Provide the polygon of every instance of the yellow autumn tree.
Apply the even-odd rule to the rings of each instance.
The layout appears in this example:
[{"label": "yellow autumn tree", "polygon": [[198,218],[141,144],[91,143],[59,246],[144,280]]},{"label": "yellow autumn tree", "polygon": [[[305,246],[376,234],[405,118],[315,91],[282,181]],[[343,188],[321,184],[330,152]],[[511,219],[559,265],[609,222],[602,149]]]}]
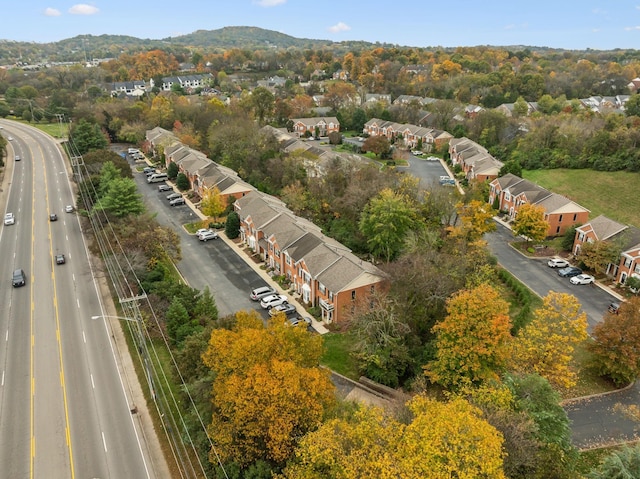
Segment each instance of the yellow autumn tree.
[{"label": "yellow autumn tree", "polygon": [[[334,405],[334,389],[327,371],[319,367],[319,360],[322,353],[322,337],[308,334],[304,328],[291,328],[281,320],[275,319],[265,326],[256,311],[246,312],[236,312],[236,324],[231,330],[219,329],[213,330],[207,351],[203,355],[203,362],[213,371],[215,378],[212,394],[212,420],[208,431],[223,462],[233,461],[243,466],[260,459],[282,464],[291,456],[299,438],[320,425],[326,410]],[[212,462],[217,462],[217,458],[212,456]]]},{"label": "yellow autumn tree", "polygon": [[503,479],[502,435],[482,417],[481,411],[462,399],[457,399],[444,403],[418,395],[408,405],[413,415],[412,421],[406,425],[384,414],[380,409],[363,406],[351,417],[330,420],[302,439],[296,451],[296,458],[289,462],[281,477],[289,479],[332,478],[349,479],[449,479],[453,477],[468,479],[482,478]]},{"label": "yellow autumn tree", "polygon": [[203,197],[200,205],[202,213],[210,217],[217,218],[225,211],[226,205],[222,197],[218,188],[215,186],[212,188],[208,188],[204,189]]},{"label": "yellow autumn tree", "polygon": [[475,288],[461,291],[447,301],[447,316],[433,327],[432,331],[436,334],[436,358],[425,367],[425,373],[431,380],[453,390],[471,384],[478,384],[490,379],[497,379],[505,367],[509,351],[511,322],[508,314],[509,305],[494,288],[483,282]]},{"label": "yellow autumn tree", "polygon": [[458,221],[456,225],[450,228],[450,234],[455,237],[460,237],[470,242],[480,240],[484,234],[496,230],[496,225],[493,218],[497,212],[487,203],[477,200],[473,200],[468,203],[457,203],[456,208],[458,217]]},{"label": "yellow autumn tree", "polygon": [[547,236],[549,228],[549,224],[545,219],[545,209],[543,206],[526,203],[520,207],[512,225],[512,231],[515,236],[521,235],[526,237],[528,241],[540,242]]},{"label": "yellow autumn tree", "polygon": [[511,344],[513,348],[511,366],[515,371],[525,373],[536,373],[545,378],[553,385],[557,387],[569,388],[575,385],[577,379],[577,375],[573,364],[575,348],[587,338],[587,317],[585,312],[581,311],[581,305],[573,295],[563,293],[551,292],[543,299],[543,305],[534,311],[533,320],[519,332],[518,338]]}]

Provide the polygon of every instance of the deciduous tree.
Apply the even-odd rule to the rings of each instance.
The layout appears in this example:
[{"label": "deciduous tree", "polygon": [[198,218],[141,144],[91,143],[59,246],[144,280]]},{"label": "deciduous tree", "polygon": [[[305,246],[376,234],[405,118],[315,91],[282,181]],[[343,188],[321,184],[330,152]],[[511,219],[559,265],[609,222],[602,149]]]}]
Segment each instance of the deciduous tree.
[{"label": "deciduous tree", "polygon": [[603,240],[605,241],[584,242],[580,247],[579,259],[590,269],[598,273],[605,273],[610,263],[617,263],[620,253],[620,249],[618,245],[613,242]]},{"label": "deciduous tree", "polygon": [[363,143],[361,148],[363,152],[370,152],[374,153],[377,157],[383,158],[388,156],[391,150],[391,146],[388,139],[385,136],[379,135],[368,137]]},{"label": "deciduous tree", "polygon": [[513,234],[517,236],[521,235],[526,237],[528,241],[541,242],[548,234],[549,224],[544,218],[545,210],[542,206],[525,203],[519,209],[512,225]]},{"label": "deciduous tree", "polygon": [[473,289],[461,291],[447,301],[447,317],[432,328],[435,336],[436,359],[425,367],[425,373],[432,380],[452,390],[470,384],[477,384],[487,380],[497,378],[505,367],[509,351],[511,322],[508,315],[509,305],[494,288],[486,284],[482,284]]},{"label": "deciduous tree", "polygon": [[[236,313],[237,322],[233,330],[214,329],[203,361],[216,374],[212,394],[213,415],[209,431],[223,462],[234,461],[243,466],[262,459],[281,464],[289,458],[299,438],[320,425],[325,412],[335,401],[333,387],[327,371],[319,368],[319,360],[322,353],[322,337],[309,334],[304,328],[293,328],[275,319],[266,326],[255,311]],[[212,462],[217,462],[212,454]]]},{"label": "deciduous tree", "polygon": [[589,344],[589,349],[595,354],[594,363],[599,374],[609,377],[618,385],[628,384],[640,375],[640,298],[635,297],[621,304],[617,314],[609,313],[605,315],[604,320],[596,325],[592,334],[594,342]]},{"label": "deciduous tree", "polygon": [[217,218],[226,210],[226,205],[222,197],[221,197],[219,189],[215,186],[213,188],[205,190],[201,203],[201,210],[205,215],[210,217]]},{"label": "deciduous tree", "polygon": [[361,215],[359,225],[359,229],[366,238],[371,251],[376,256],[384,259],[388,262],[395,258],[401,249],[407,233],[417,225],[416,208],[405,196],[395,193],[390,188],[385,188],[374,198],[370,200]]},{"label": "deciduous tree", "polygon": [[635,479],[640,477],[640,443],[633,446],[624,445],[620,450],[613,451],[609,456],[605,457],[601,464],[597,467],[591,470],[586,477],[589,479]]},{"label": "deciduous tree", "polygon": [[575,347],[587,338],[587,316],[581,309],[581,305],[574,296],[564,293],[550,292],[543,300],[543,305],[534,311],[533,320],[519,332],[517,339],[513,343],[513,352],[510,364],[514,370],[525,373],[536,373],[548,380],[552,384],[557,387],[570,388],[575,384],[577,376],[573,364]]},{"label": "deciduous tree", "polygon": [[474,242],[480,239],[486,233],[495,230],[496,226],[493,218],[497,212],[487,203],[479,200],[473,200],[468,203],[461,202],[456,205],[456,209],[458,216],[458,224],[450,228],[451,236],[463,238],[470,242]]}]

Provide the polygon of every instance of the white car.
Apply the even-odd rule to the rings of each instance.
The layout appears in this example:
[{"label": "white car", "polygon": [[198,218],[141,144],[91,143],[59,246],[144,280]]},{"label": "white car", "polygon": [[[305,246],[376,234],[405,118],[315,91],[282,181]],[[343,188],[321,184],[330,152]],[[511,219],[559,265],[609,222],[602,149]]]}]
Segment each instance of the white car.
[{"label": "white car", "polygon": [[276,294],[276,289],[272,287],[268,286],[262,286],[252,289],[250,295],[250,299],[254,301],[258,301],[264,297],[271,295]]},{"label": "white car", "polygon": [[205,242],[209,240],[214,239],[214,240],[219,238],[219,236],[217,232],[209,230],[208,230],[198,235],[199,240]]},{"label": "white car", "polygon": [[4,217],[4,225],[11,225],[15,224],[15,218],[13,213],[6,213]]},{"label": "white car", "polygon": [[412,150],[411,153],[415,156],[422,156],[424,153],[422,151],[418,150]]},{"label": "white car", "polygon": [[67,205],[65,208],[65,212],[70,213],[74,212],[74,206],[72,205]]},{"label": "white car", "polygon": [[552,268],[564,268],[570,266],[569,262],[567,260],[560,258],[551,258],[547,263],[548,266]]},{"label": "white car", "polygon": [[9,136],[7,139],[9,140],[7,141],[13,141],[13,137]]},{"label": "white car", "polygon": [[261,299],[260,304],[263,309],[271,309],[272,307],[280,305],[288,302],[288,299],[286,295],[275,294],[266,296]]},{"label": "white car", "polygon": [[595,279],[593,276],[586,274],[579,274],[579,275],[571,277],[570,280],[571,283],[577,285],[589,284],[594,283]]}]

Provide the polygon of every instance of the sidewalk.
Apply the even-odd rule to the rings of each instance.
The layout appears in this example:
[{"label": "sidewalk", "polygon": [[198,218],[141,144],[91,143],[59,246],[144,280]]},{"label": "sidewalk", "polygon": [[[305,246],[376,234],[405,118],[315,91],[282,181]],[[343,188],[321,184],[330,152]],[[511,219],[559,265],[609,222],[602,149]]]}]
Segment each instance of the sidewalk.
[{"label": "sidewalk", "polygon": [[[244,260],[246,264],[250,267],[270,286],[274,287],[279,294],[284,294],[289,298],[288,302],[295,305],[298,312],[301,316],[310,318],[312,322],[311,326],[318,334],[325,334],[330,331],[324,325],[309,314],[301,303],[293,296],[289,292],[284,290],[266,271],[260,267],[261,263],[257,263],[245,252],[244,248],[245,244],[236,242],[228,238],[224,231],[219,231],[219,237]],[[189,199],[185,197],[186,203],[199,218],[201,220],[206,220],[208,217],[201,212]],[[167,184],[175,186],[172,182],[167,181]]]}]

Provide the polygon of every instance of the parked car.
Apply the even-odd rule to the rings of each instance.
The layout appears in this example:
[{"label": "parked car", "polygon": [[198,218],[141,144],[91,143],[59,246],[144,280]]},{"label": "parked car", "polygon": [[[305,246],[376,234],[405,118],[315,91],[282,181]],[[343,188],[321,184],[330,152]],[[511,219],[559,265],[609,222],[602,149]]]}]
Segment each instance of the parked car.
[{"label": "parked car", "polygon": [[571,267],[566,267],[559,270],[558,271],[558,275],[562,277],[571,277],[576,276],[582,274],[582,270],[580,269],[581,268],[569,266]]},{"label": "parked car", "polygon": [[184,197],[180,196],[179,197],[172,200],[169,203],[170,206],[184,205],[186,202]]},{"label": "parked car", "polygon": [[411,153],[415,156],[422,156],[424,153],[422,151],[418,150],[412,150]]},{"label": "parked car", "polygon": [[455,185],[455,180],[449,176],[447,175],[443,175],[439,177],[439,183],[442,185]]},{"label": "parked car", "polygon": [[148,176],[156,172],[156,169],[153,167],[148,166],[143,168],[143,173],[144,173]]},{"label": "parked car", "polygon": [[75,209],[73,205],[67,205],[65,208],[65,212],[70,213],[74,212],[74,208]]},{"label": "parked car", "polygon": [[55,213],[51,213],[49,216],[49,221],[53,222],[58,220],[57,214]]},{"label": "parked car", "polygon": [[608,311],[613,314],[618,314],[619,312],[620,307],[620,303],[618,302],[611,302],[608,307]]},{"label": "parked car", "polygon": [[262,286],[254,289],[250,293],[250,297],[253,301],[257,301],[263,298],[263,297],[275,294],[276,292],[275,288],[267,286]]},{"label": "parked car", "polygon": [[548,266],[552,268],[565,268],[570,266],[569,262],[567,260],[560,258],[551,258],[547,263]]},{"label": "parked car", "polygon": [[167,191],[171,191],[173,190],[172,186],[169,185],[165,183],[158,186],[158,191],[161,192]]},{"label": "parked car", "polygon": [[12,283],[13,287],[25,286],[26,282],[26,275],[22,269],[17,269],[13,271],[12,279]]},{"label": "parked car", "polygon": [[273,307],[269,310],[269,315],[274,316],[279,313],[284,313],[286,317],[291,316],[298,313],[297,312],[295,305],[288,303],[284,303],[280,305]]},{"label": "parked car", "polygon": [[302,323],[306,324],[308,330],[310,328],[312,323],[311,318],[307,317],[304,317],[297,315],[296,316],[292,316],[287,319],[289,325],[293,326],[297,326],[297,325]]},{"label": "parked car", "polygon": [[271,308],[288,302],[288,299],[286,295],[275,294],[266,296],[261,299],[260,304],[263,309],[271,309]]},{"label": "parked car", "polygon": [[66,261],[65,255],[63,254],[56,254],[55,257],[56,264],[61,265],[59,264],[64,264]]},{"label": "parked car", "polygon": [[180,198],[182,195],[178,193],[174,192],[166,196],[166,199],[170,201],[171,201],[177,198]]},{"label": "parked car", "polygon": [[15,217],[13,213],[9,212],[10,213],[6,213],[4,217],[4,225],[11,225],[15,224]]},{"label": "parked car", "polygon": [[579,285],[586,284],[590,284],[594,283],[595,279],[593,276],[586,274],[580,274],[570,278],[570,282],[573,284]]},{"label": "parked car", "polygon": [[217,232],[209,230],[208,230],[198,235],[199,240],[205,242],[209,240],[214,239],[214,240],[219,238],[219,236]]}]

